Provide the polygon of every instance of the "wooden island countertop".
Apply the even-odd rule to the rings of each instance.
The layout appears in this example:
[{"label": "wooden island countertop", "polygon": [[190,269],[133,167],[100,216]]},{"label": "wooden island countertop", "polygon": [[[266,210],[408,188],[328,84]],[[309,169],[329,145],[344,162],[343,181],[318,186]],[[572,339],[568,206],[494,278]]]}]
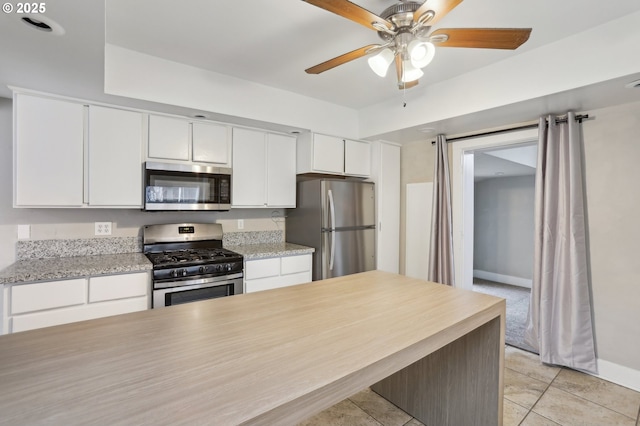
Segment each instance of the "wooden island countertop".
[{"label": "wooden island countertop", "polygon": [[[209,424],[222,425],[251,424],[294,424],[377,382],[381,394],[394,387],[381,380],[425,358],[438,363],[453,356],[440,352],[458,341],[464,358],[484,358],[460,379],[469,392],[491,394],[480,402],[489,414],[490,423],[501,424],[505,301],[499,298],[379,271],[373,271],[307,284],[187,304],[0,336],[0,424]],[[465,369],[446,362],[437,368],[446,376]],[[479,343],[461,342],[480,329]],[[428,376],[435,386],[444,386],[442,380],[452,380]],[[435,398],[457,399],[443,390]],[[462,408],[477,412],[479,408],[472,404]],[[394,401],[401,406],[407,394]],[[461,410],[446,404],[445,410]],[[404,409],[413,409],[411,400]],[[487,376],[477,383],[477,375]]]}]

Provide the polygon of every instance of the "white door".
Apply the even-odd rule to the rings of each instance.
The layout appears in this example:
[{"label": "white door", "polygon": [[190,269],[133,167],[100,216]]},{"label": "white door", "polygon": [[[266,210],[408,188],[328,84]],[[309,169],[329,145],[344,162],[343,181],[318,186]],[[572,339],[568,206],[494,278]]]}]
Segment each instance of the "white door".
[{"label": "white door", "polygon": [[313,134],[313,171],[325,172],[337,174],[343,174],[344,170],[344,140],[336,137],[319,134]]},{"label": "white door", "polygon": [[89,176],[89,205],[98,206],[115,206],[142,207],[142,172],[143,121],[142,114],[138,112],[95,106],[89,106],[89,162],[88,166]]},{"label": "white door", "polygon": [[192,125],[192,147],[193,153],[192,158],[194,162],[203,162],[210,163],[222,166],[230,167],[231,149],[231,127],[222,124],[193,122]]},{"label": "white door", "polygon": [[189,136],[189,122],[179,118],[149,115],[149,130],[148,153],[149,158],[179,160],[189,160],[189,147],[190,143]]},{"label": "white door", "polygon": [[383,143],[380,143],[379,173],[377,185],[378,198],[377,202],[378,210],[377,268],[384,271],[395,273],[399,273],[400,223],[400,146]]},{"label": "white door", "polygon": [[369,177],[371,173],[371,147],[370,142],[349,140],[345,140],[344,152],[344,171],[346,175]]},{"label": "white door", "polygon": [[294,208],[296,205],[296,138],[287,136],[275,134],[267,134],[267,205],[271,207],[289,207]]},{"label": "white door", "polygon": [[233,128],[233,152],[232,201],[232,207],[262,207],[266,205],[266,152],[265,133],[253,130],[238,128]]},{"label": "white door", "polygon": [[83,205],[84,155],[84,108],[82,104],[18,94],[15,98],[15,143],[14,147],[15,163],[15,195],[14,201],[16,206],[63,206],[74,207]]}]

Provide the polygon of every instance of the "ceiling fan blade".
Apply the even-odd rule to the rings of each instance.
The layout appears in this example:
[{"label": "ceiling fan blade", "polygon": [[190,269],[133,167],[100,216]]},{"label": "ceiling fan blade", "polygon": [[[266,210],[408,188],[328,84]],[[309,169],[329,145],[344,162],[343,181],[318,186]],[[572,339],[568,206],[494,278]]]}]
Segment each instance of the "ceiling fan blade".
[{"label": "ceiling fan blade", "polygon": [[397,85],[400,90],[407,89],[411,88],[419,84],[419,80],[416,80],[404,83],[402,81],[403,68],[401,55],[395,55],[395,64],[397,76]]},{"label": "ceiling fan blade", "polygon": [[308,74],[319,74],[335,67],[346,63],[364,56],[370,53],[370,52],[381,45],[375,44],[371,44],[339,56],[309,68],[305,70]]},{"label": "ceiling fan blade", "polygon": [[426,0],[414,13],[414,22],[420,22],[420,17],[431,10],[434,14],[432,18],[424,22],[425,25],[432,26],[464,0]]},{"label": "ceiling fan blade", "polygon": [[410,82],[404,83],[400,81],[398,83],[398,87],[400,90],[407,89],[417,86],[419,84],[419,80],[415,80]]},{"label": "ceiling fan blade", "polygon": [[514,50],[528,40],[532,29],[528,28],[519,29],[515,28],[459,28],[457,29],[438,29],[430,34],[430,40],[438,46],[443,47],[485,48],[492,49],[507,49]]},{"label": "ceiling fan blade", "polygon": [[376,23],[385,27],[390,30],[394,29],[393,25],[389,22],[375,14],[347,0],[304,0],[306,2],[331,12],[365,26],[373,30],[380,31],[372,23]]}]

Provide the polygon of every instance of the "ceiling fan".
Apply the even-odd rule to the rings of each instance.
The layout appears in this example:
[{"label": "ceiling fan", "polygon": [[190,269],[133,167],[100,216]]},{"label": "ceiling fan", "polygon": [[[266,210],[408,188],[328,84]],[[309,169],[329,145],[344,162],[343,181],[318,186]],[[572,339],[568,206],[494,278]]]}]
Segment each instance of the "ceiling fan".
[{"label": "ceiling fan", "polygon": [[318,74],[361,57],[378,53],[368,59],[370,67],[379,76],[384,77],[391,63],[395,62],[398,85],[400,89],[415,87],[423,73],[422,69],[431,62],[435,53],[435,46],[450,47],[501,49],[514,50],[527,41],[532,28],[442,28],[431,32],[431,27],[459,4],[463,0],[402,0],[386,9],[377,15],[347,0],[303,0],[309,3],[377,31],[384,43],[367,45],[304,70],[310,74]]}]

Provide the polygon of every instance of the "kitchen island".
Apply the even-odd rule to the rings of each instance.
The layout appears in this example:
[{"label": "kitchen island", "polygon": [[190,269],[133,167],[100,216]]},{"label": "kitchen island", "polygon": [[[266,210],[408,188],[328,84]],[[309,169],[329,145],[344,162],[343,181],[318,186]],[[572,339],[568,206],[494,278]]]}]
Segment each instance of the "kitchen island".
[{"label": "kitchen island", "polygon": [[502,385],[505,300],[376,270],[324,281],[35,330],[0,337],[0,423],[15,424],[294,424],[369,386],[427,424],[450,425],[471,424],[486,425],[502,423]]}]

